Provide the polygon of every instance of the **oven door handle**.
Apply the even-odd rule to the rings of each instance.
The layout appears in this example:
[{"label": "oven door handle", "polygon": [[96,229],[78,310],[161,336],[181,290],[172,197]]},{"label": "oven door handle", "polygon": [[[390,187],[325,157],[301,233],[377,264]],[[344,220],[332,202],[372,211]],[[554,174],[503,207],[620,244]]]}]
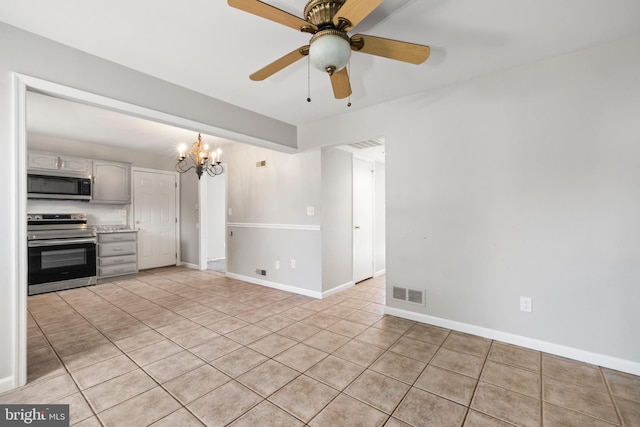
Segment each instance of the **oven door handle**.
[{"label": "oven door handle", "polygon": [[77,238],[75,239],[56,239],[36,240],[28,242],[28,247],[36,247],[59,246],[73,244],[96,243],[96,238]]}]

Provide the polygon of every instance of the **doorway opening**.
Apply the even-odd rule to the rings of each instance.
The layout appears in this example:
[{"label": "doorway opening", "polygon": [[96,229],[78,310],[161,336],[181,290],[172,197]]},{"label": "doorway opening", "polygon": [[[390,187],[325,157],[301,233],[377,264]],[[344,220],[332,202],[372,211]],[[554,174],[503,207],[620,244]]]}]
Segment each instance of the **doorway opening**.
[{"label": "doorway opening", "polygon": [[226,222],[227,164],[223,164],[224,172],[213,177],[204,174],[200,181],[201,221],[200,239],[203,244],[201,244],[201,264],[200,268],[219,272],[224,274],[227,270],[226,265]]},{"label": "doorway opening", "polygon": [[[26,183],[27,145],[27,94],[35,93],[85,106],[93,106],[101,109],[184,129],[197,129],[210,135],[223,135],[239,141],[250,141],[258,145],[267,142],[213,126],[143,107],[138,106],[37,78],[14,73],[15,149],[16,178],[17,186],[16,191],[18,195],[15,212],[14,237],[18,251],[16,257],[17,267],[15,276],[17,283],[12,296],[14,334],[13,339],[8,345],[13,355],[13,375],[10,380],[9,389],[26,384],[27,376],[27,243],[25,238],[27,231],[27,187]],[[90,131],[84,135],[91,135]]]},{"label": "doorway opening", "polygon": [[385,138],[380,137],[336,147],[353,154],[352,169],[353,248],[353,282],[357,284],[368,279],[382,276],[386,273],[385,214],[386,206],[385,185]]}]

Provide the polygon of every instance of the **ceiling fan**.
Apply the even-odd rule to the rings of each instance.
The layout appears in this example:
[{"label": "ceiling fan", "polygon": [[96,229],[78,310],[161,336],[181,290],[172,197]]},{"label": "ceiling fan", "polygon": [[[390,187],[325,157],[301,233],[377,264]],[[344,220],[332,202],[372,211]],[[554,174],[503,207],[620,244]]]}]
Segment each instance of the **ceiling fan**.
[{"label": "ceiling fan", "polygon": [[351,50],[415,64],[420,64],[427,60],[431,49],[427,46],[361,34],[356,34],[350,37],[346,32],[356,26],[383,2],[383,0],[309,0],[305,6],[303,19],[258,0],[228,0],[228,4],[233,7],[287,26],[300,31],[312,34],[309,44],[296,49],[250,75],[250,80],[259,81],[267,78],[308,55],[311,63],[317,68],[329,74],[335,98],[342,99],[352,95],[348,72],[346,66],[350,62]]}]

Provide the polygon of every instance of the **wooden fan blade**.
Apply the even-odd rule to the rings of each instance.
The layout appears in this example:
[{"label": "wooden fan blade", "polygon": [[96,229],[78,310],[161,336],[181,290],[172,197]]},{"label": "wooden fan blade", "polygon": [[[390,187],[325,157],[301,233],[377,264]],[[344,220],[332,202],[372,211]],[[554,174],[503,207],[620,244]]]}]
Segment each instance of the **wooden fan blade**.
[{"label": "wooden fan blade", "polygon": [[348,97],[352,93],[350,85],[348,72],[346,67],[345,67],[339,71],[333,73],[330,77],[332,86],[334,93],[335,99],[343,99]]},{"label": "wooden fan blade", "polygon": [[430,54],[430,49],[428,46],[371,36],[360,34],[355,34],[351,39],[352,49],[358,51],[365,53],[397,60],[415,64],[420,64],[427,60]]},{"label": "wooden fan blade", "polygon": [[347,30],[356,26],[383,2],[383,0],[347,0],[334,16],[333,21],[334,25]]},{"label": "wooden fan blade", "polygon": [[254,81],[261,81],[267,78],[288,66],[294,63],[308,54],[309,45],[297,49],[289,53],[254,73],[250,75],[250,79]]},{"label": "wooden fan blade", "polygon": [[308,22],[303,19],[270,5],[257,0],[227,0],[230,6],[292,28],[299,31],[316,32],[317,28],[315,25]]}]

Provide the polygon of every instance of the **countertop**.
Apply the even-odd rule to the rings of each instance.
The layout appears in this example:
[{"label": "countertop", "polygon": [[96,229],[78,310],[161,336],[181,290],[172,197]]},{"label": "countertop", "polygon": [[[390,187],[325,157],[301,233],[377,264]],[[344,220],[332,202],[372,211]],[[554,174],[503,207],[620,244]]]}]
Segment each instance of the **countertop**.
[{"label": "countertop", "polygon": [[137,229],[133,229],[127,226],[123,225],[95,225],[96,233],[102,234],[111,233],[118,233],[137,232]]}]

